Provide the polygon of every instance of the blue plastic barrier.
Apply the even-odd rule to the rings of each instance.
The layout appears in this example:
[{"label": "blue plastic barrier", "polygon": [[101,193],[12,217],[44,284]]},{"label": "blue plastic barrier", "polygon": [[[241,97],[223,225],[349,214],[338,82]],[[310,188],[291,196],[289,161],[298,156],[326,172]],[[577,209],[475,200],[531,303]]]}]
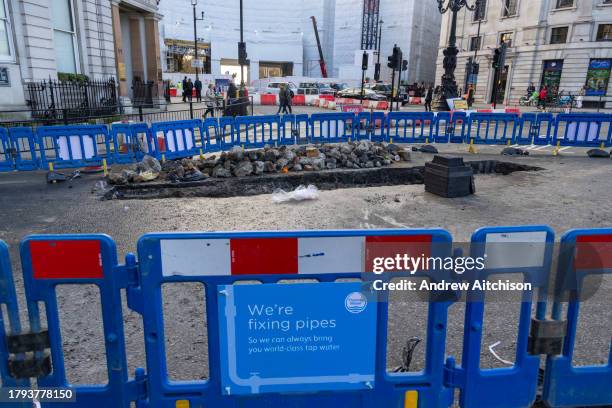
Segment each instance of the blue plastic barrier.
[{"label": "blue plastic barrier", "polygon": [[[530,292],[524,292],[520,310],[520,318],[517,324],[516,353],[514,365],[508,368],[481,369],[480,364],[483,340],[484,316],[486,305],[485,291],[471,291],[467,298],[463,353],[461,367],[456,376],[457,384],[463,384],[460,399],[463,408],[499,406],[506,407],[529,407],[535,401],[540,357],[528,354],[527,348],[530,331],[533,295],[536,289],[546,289],[548,284],[554,240],[554,232],[547,226],[533,226],[531,227],[496,227],[480,229],[473,234],[471,242],[471,257],[476,258],[486,256],[485,269],[472,274],[474,280],[482,280],[498,274],[523,274],[522,281],[531,283],[534,290]],[[540,293],[537,310],[538,317],[542,318],[546,310],[546,298]],[[539,256],[526,256],[528,252],[537,253]],[[522,257],[516,257],[517,253],[526,254]],[[512,343],[515,339],[503,339]]]},{"label": "blue plastic barrier", "polygon": [[112,163],[112,158],[108,130],[105,125],[75,125],[71,126],[43,126],[37,128],[36,133],[41,163],[43,169],[51,162],[57,168],[96,166],[101,165],[104,159]]},{"label": "blue plastic barrier", "polygon": [[[7,315],[4,316],[2,307],[0,310],[0,384],[4,387],[27,387],[31,383],[26,379],[19,380],[12,377],[9,372],[9,356],[8,345],[4,334],[16,335],[21,333],[21,325],[17,300],[8,248],[6,244],[0,240],[0,305],[4,305]],[[8,330],[5,321],[9,323],[10,330]],[[17,358],[23,359],[24,355],[18,355]]]},{"label": "blue plastic barrier", "polygon": [[611,116],[607,114],[558,114],[556,118],[556,123],[553,141],[553,144],[561,146],[606,147],[611,146],[611,138],[612,134],[611,125]]},{"label": "blue plastic barrier", "polygon": [[[548,357],[546,364],[546,372],[542,399],[551,407],[602,406],[612,406],[612,340],[610,343],[607,364],[587,366],[576,366],[573,361],[578,326],[580,319],[579,315],[581,298],[586,290],[583,285],[587,277],[597,275],[612,274],[612,228],[606,229],[574,230],[567,233],[562,237],[558,267],[558,282],[572,283],[567,287],[558,285],[555,293],[568,295],[569,301],[567,305],[567,332],[563,347],[562,355]],[[564,299],[558,299],[553,305],[552,316],[553,320],[563,320],[562,312]]]},{"label": "blue plastic barrier", "polygon": [[312,143],[333,143],[344,142],[353,139],[354,135],[354,131],[355,117],[354,113],[343,112],[341,113],[328,113],[312,114],[310,117],[310,139]]},{"label": "blue plastic barrier", "polygon": [[435,115],[434,128],[434,141],[437,143],[464,143],[465,131],[467,127],[467,116],[465,112],[439,112]]},{"label": "blue plastic barrier", "polygon": [[386,129],[388,140],[394,143],[426,143],[434,139],[432,131],[434,120],[434,116],[432,112],[392,112],[387,115]]},{"label": "blue plastic barrier", "polygon": [[[54,367],[50,375],[36,379],[39,387],[74,387],[76,394],[76,402],[56,403],[56,407],[117,407],[130,408],[130,401],[136,401],[138,388],[137,383],[143,380],[143,370],[138,370],[135,381],[128,378],[121,300],[121,289],[128,286],[130,267],[117,267],[116,245],[109,236],[101,235],[49,235],[47,236],[30,236],[21,243],[21,254],[30,328],[34,332],[41,331],[41,318],[38,302],[44,303],[51,347],[51,356]],[[108,381],[106,384],[76,385],[69,385],[66,375],[56,291],[56,285],[95,285],[99,288]],[[128,265],[135,263],[133,256],[128,258]]]},{"label": "blue plastic barrier", "polygon": [[12,149],[7,129],[0,127],[0,171],[10,171],[14,170],[14,161],[11,153]]},{"label": "blue plastic barrier", "polygon": [[359,140],[382,141],[387,140],[386,129],[386,112],[375,111],[365,112],[365,111],[357,114],[355,133],[355,137]]},{"label": "blue plastic barrier", "polygon": [[240,116],[235,118],[235,125],[236,139],[235,143],[245,148],[263,148],[266,144],[271,145],[278,144],[281,135],[280,118],[278,115],[266,115],[262,116]]},{"label": "blue plastic barrier", "polygon": [[14,153],[14,166],[16,170],[32,171],[40,168],[40,163],[37,154],[37,146],[35,136],[31,128],[25,127],[15,127],[9,129],[9,140]]},{"label": "blue plastic barrier", "polygon": [[282,115],[280,118],[281,133],[279,138],[281,144],[289,145],[294,144],[301,144],[308,143],[309,129],[309,116],[306,114],[290,114],[288,115]]},{"label": "blue plastic barrier", "polygon": [[522,145],[551,145],[554,126],[554,116],[550,113],[536,113],[531,112],[527,113],[523,113],[521,116],[520,126],[516,134],[515,143]]},{"label": "blue plastic barrier", "polygon": [[[450,255],[450,234],[440,230],[387,230],[383,231],[325,231],[270,233],[149,234],[141,238],[138,245],[138,254],[141,261],[139,278],[140,286],[128,290],[128,305],[143,316],[145,338],[156,338],[146,342],[149,402],[154,407],[174,407],[178,400],[187,400],[190,406],[230,407],[311,406],[325,407],[352,406],[403,406],[407,389],[417,391],[419,406],[441,407],[450,405],[453,398],[452,390],[444,386],[445,332],[448,302],[431,303],[429,307],[426,367],[422,373],[388,374],[386,364],[388,306],[385,299],[379,299],[376,321],[376,348],[372,379],[352,384],[336,384],[332,378],[317,382],[301,378],[296,385],[312,391],[307,393],[276,393],[269,390],[285,387],[281,384],[273,386],[270,379],[263,378],[260,391],[241,393],[238,386],[228,386],[227,370],[232,368],[232,355],[226,346],[232,339],[224,321],[228,305],[224,306],[228,291],[233,291],[235,282],[257,280],[268,286],[287,279],[318,279],[318,285],[330,284],[341,278],[359,278],[363,265],[351,268],[338,266],[339,262],[352,263],[364,258],[348,252],[352,247],[355,252],[363,251],[365,245],[389,242],[417,242],[438,243],[437,255]],[[167,374],[161,286],[181,282],[200,282],[205,286],[209,359],[209,378],[205,381],[171,382]],[[209,259],[206,264],[190,263],[185,254],[195,255],[189,248],[198,248],[198,258]],[[237,383],[251,383],[250,378],[240,379],[230,372],[228,378]],[[327,392],[316,393],[322,386]],[[227,343],[219,336],[228,336]],[[341,387],[341,392],[329,392]],[[312,253],[320,254],[314,257],[307,255]],[[426,276],[421,272],[414,276]],[[252,381],[257,382],[256,373]],[[352,359],[360,360],[355,354]]]},{"label": "blue plastic barrier", "polygon": [[513,113],[473,113],[469,115],[468,126],[468,132],[466,138],[467,143],[472,141],[476,144],[507,145],[514,143],[515,133],[520,129],[520,120],[518,115]]},{"label": "blue plastic barrier", "polygon": [[235,127],[235,122],[234,117],[228,116],[224,117],[219,117],[219,135],[221,142],[221,146],[225,146],[225,149],[229,149],[234,146],[239,144],[237,140],[237,133]]},{"label": "blue plastic barrier", "polygon": [[[163,156],[167,159],[187,158],[200,153],[200,149],[203,149],[204,133],[202,130],[202,120],[182,120],[184,121],[164,122],[153,123],[151,126],[151,134],[155,144],[156,157],[159,159]],[[163,145],[160,143],[163,139]]]},{"label": "blue plastic barrier", "polygon": [[[112,140],[114,151],[114,162],[124,164],[139,161],[144,157],[143,147],[150,142],[149,131],[147,124],[139,124],[137,125],[120,123],[122,124],[113,124],[111,128]],[[144,138],[139,139],[139,135],[144,131]],[[149,150],[154,152],[155,148]],[[151,147],[153,144],[149,144]]]}]

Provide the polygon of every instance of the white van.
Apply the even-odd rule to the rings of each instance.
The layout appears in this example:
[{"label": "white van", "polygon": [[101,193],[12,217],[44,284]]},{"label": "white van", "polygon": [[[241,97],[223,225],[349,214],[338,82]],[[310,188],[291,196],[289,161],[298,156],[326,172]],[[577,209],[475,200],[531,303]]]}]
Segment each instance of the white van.
[{"label": "white van", "polygon": [[296,85],[294,83],[290,82],[270,82],[265,86],[261,89],[261,93],[264,94],[274,94],[278,95],[280,92],[280,86],[283,85],[288,85],[294,96],[298,94],[298,89]]}]

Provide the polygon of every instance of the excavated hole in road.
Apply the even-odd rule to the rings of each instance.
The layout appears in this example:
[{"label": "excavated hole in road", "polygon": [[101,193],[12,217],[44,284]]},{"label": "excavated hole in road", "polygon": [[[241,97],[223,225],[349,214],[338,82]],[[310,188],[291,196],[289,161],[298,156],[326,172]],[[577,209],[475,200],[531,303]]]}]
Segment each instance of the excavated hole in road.
[{"label": "excavated hole in road", "polygon": [[[179,183],[150,183],[116,186],[104,195],[104,199],[149,199],[203,197],[219,198],[271,194],[278,189],[290,191],[301,185],[314,184],[319,190],[330,190],[346,188],[357,188],[402,185],[423,184],[425,166],[401,167],[391,167],[351,170],[326,170],[322,171],[242,177],[238,178],[210,178],[203,181]],[[492,160],[482,160],[480,161],[467,161],[465,165],[470,165],[476,174],[496,174],[507,175],[515,172],[534,171],[543,170],[543,168],[521,164]]]}]

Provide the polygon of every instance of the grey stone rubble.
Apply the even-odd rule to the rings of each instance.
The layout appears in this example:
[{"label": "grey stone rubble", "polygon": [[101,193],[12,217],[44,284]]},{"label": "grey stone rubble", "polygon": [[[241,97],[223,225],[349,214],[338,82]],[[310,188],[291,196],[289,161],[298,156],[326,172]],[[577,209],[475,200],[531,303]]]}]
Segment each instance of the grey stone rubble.
[{"label": "grey stone rubble", "polygon": [[184,159],[165,162],[161,164],[155,159],[148,156],[130,170],[124,170],[120,173],[113,173],[108,176],[108,184],[121,184],[145,182],[159,179],[174,182],[199,181],[210,177],[219,178],[258,176],[268,173],[304,172],[341,169],[380,168],[401,161],[410,161],[410,152],[399,146],[382,142],[359,141],[339,144],[284,146],[277,148],[268,146],[258,150],[245,150],[237,146],[226,152],[203,159]]}]

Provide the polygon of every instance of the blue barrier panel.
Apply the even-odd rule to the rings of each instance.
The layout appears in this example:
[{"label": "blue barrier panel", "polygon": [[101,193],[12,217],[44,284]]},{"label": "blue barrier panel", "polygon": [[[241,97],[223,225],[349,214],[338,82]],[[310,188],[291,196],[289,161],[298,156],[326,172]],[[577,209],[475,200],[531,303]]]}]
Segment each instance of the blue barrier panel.
[{"label": "blue barrier panel", "polygon": [[[113,124],[111,128],[112,141],[114,152],[113,156],[115,163],[133,163],[141,160],[144,156],[144,146],[148,144],[149,151],[155,152],[154,143],[150,140],[149,133],[149,127],[145,124]],[[144,132],[144,138],[140,139],[138,137]]]},{"label": "blue barrier panel", "polygon": [[463,143],[464,139],[465,131],[467,127],[467,116],[465,112],[437,112],[435,116],[434,125],[434,141],[437,143]]},{"label": "blue barrier panel", "polygon": [[[159,159],[164,155],[166,159],[173,159],[190,157],[200,153],[200,149],[204,146],[197,141],[203,142],[202,120],[182,120],[184,121],[163,122],[153,123],[151,126],[151,133],[156,145],[155,151],[157,152],[156,157]],[[160,141],[163,141],[163,145],[161,145]]]},{"label": "blue barrier panel", "polygon": [[0,171],[10,171],[14,170],[14,161],[11,153],[12,149],[7,129],[3,127],[0,127]]},{"label": "blue barrier panel", "polygon": [[507,145],[514,143],[515,133],[520,129],[520,119],[518,115],[513,113],[473,113],[469,115],[468,126],[468,132],[466,136],[466,142],[472,142],[478,144]]},{"label": "blue barrier panel", "polygon": [[432,112],[392,112],[388,114],[386,126],[388,141],[395,143],[425,143],[433,140],[432,128],[434,120],[434,116]]},{"label": "blue barrier panel", "polygon": [[[485,291],[472,290],[467,297],[463,350],[460,370],[454,374],[456,383],[462,387],[460,399],[461,407],[529,407],[535,401],[540,357],[528,354],[528,342],[531,320],[533,293],[540,288],[537,310],[538,316],[542,318],[546,310],[546,299],[544,295],[549,279],[554,237],[554,232],[547,226],[534,226],[532,227],[505,227],[483,228],[473,233],[470,251],[473,258],[485,257],[485,270],[466,273],[466,278],[472,277],[472,281],[487,279],[493,275],[506,274],[523,274],[522,282],[531,283],[533,291],[524,291],[520,309],[520,319],[517,325],[516,350],[514,366],[507,368],[481,369],[481,351],[483,344],[484,314],[486,306]],[[513,342],[515,338],[503,340]]]},{"label": "blue barrier panel", "polygon": [[219,134],[221,141],[221,145],[223,150],[227,150],[234,146],[239,144],[237,140],[237,134],[235,126],[235,122],[234,117],[229,116],[219,117]]},{"label": "blue barrier panel", "polygon": [[[130,407],[130,401],[135,401],[137,388],[134,380],[128,380],[121,300],[121,288],[127,287],[130,269],[126,267],[118,267],[115,242],[109,237],[104,235],[41,235],[27,237],[21,244],[21,253],[25,291],[28,305],[28,314],[31,331],[38,332],[41,328],[41,320],[39,302],[44,302],[49,333],[53,370],[48,376],[37,378],[38,387],[65,387],[70,386],[75,388],[77,406],[106,407]],[[67,381],[56,291],[57,285],[95,285],[99,288],[108,381],[106,384],[78,385],[70,385]],[[58,403],[53,406],[62,407],[75,407],[75,402]],[[133,256],[128,256],[128,265],[134,266],[135,261]],[[140,369],[136,376],[142,381],[143,373]]]},{"label": "blue barrier panel", "polygon": [[280,140],[280,144],[290,145],[293,144],[301,144],[308,143],[309,117],[307,114],[289,114],[280,116],[281,135]]},{"label": "blue barrier panel", "polygon": [[63,168],[93,166],[98,166],[102,164],[103,158],[112,163],[108,130],[105,125],[75,125],[71,126],[43,126],[37,128],[36,133],[41,163],[41,167],[45,167],[52,162],[56,168]]},{"label": "blue barrier panel", "polygon": [[15,127],[9,129],[9,138],[14,154],[14,164],[16,169],[28,171],[40,168],[40,162],[37,155],[37,147],[35,135],[31,128],[27,127]]},{"label": "blue barrier panel", "polygon": [[611,116],[607,114],[594,114],[586,113],[584,114],[558,114],[556,118],[556,124],[554,133],[553,144],[561,146],[571,146],[602,147],[611,146]]},{"label": "blue barrier panel", "polygon": [[[612,229],[594,229],[574,230],[567,233],[562,237],[558,267],[556,294],[567,295],[567,299],[557,299],[553,305],[552,316],[553,320],[562,320],[563,303],[569,299],[567,306],[567,331],[561,355],[548,357],[546,364],[546,372],[542,399],[551,407],[602,406],[612,406],[612,341],[609,347],[609,356],[607,364],[588,366],[580,366],[574,365],[573,359],[579,321],[580,302],[597,288],[588,288],[589,284],[585,284],[585,279],[597,275],[612,274]],[[603,286],[607,282],[602,280]],[[599,317],[605,319],[605,315]]]},{"label": "blue barrier panel", "polygon": [[310,139],[312,143],[335,143],[348,141],[354,137],[354,127],[355,117],[354,113],[344,112],[340,113],[319,113],[310,115]]},{"label": "blue barrier panel", "polygon": [[[30,383],[27,379],[18,380],[10,376],[9,369],[9,356],[8,345],[6,339],[6,335],[14,335],[21,334],[21,325],[10,259],[7,246],[4,242],[0,240],[0,305],[4,305],[7,315],[4,316],[2,308],[0,308],[0,384],[4,387],[28,387]],[[23,359],[24,355],[16,355],[14,359]],[[10,331],[8,331],[5,322],[9,322]],[[25,408],[26,404],[21,405]]]},{"label": "blue barrier panel", "polygon": [[386,112],[375,111],[365,112],[366,111],[357,113],[355,132],[355,138],[359,140],[382,141],[387,140],[386,129]]},{"label": "blue barrier panel", "polygon": [[246,148],[263,148],[266,144],[271,145],[277,145],[281,136],[280,119],[279,115],[266,115],[262,116],[240,116],[235,118],[235,123],[236,141],[235,143]]},{"label": "blue barrier panel", "polygon": [[[335,282],[342,278],[361,278],[364,270],[370,270],[374,257],[397,252],[380,247],[389,244],[401,245],[415,244],[425,251],[428,247],[432,256],[449,256],[451,252],[451,236],[443,230],[386,230],[382,231],[333,231],[236,233],[147,234],[138,241],[138,253],[140,262],[139,285],[128,289],[128,306],[143,316],[144,334],[146,341],[148,403],[153,407],[176,407],[178,401],[197,407],[259,408],[277,406],[315,406],[325,408],[356,406],[379,407],[417,406],[405,404],[407,390],[417,394],[419,407],[449,407],[453,399],[453,390],[444,385],[444,363],[447,313],[450,301],[430,302],[427,323],[426,359],[424,371],[405,373],[388,373],[387,365],[388,293],[378,292],[378,302],[360,292],[358,283]],[[206,381],[172,382],[168,377],[164,328],[162,286],[187,282],[203,283],[206,296],[209,376]],[[298,324],[323,319],[336,319],[327,332],[342,345],[338,351],[323,355],[309,353],[305,339],[287,340],[288,335],[294,337]],[[259,336],[270,336],[287,346],[288,350],[270,349],[265,357],[246,354],[252,324],[265,327]],[[316,279],[319,283],[278,284],[279,280]],[[265,302],[282,306],[259,315],[257,309]],[[286,330],[273,325],[277,318],[288,321]],[[431,271],[417,271],[416,277],[430,276]],[[309,333],[319,336],[322,332],[311,325]],[[393,277],[409,275],[394,272]],[[359,331],[357,339],[351,328]]]},{"label": "blue barrier panel", "polygon": [[217,152],[223,150],[225,145],[224,140],[221,136],[220,132],[219,123],[219,119],[214,117],[204,119],[203,124],[203,130],[205,139],[204,150],[206,152]]},{"label": "blue barrier panel", "polygon": [[155,156],[155,151],[156,145],[153,139],[150,128],[147,123],[131,123],[130,126],[131,137],[134,142],[137,143],[140,150],[143,155],[146,154],[153,156]]},{"label": "blue barrier panel", "polygon": [[534,146],[539,145],[551,145],[555,122],[554,116],[550,113],[536,113],[530,112],[521,114],[521,120],[519,129],[516,134],[515,143],[522,145],[530,145]]}]

